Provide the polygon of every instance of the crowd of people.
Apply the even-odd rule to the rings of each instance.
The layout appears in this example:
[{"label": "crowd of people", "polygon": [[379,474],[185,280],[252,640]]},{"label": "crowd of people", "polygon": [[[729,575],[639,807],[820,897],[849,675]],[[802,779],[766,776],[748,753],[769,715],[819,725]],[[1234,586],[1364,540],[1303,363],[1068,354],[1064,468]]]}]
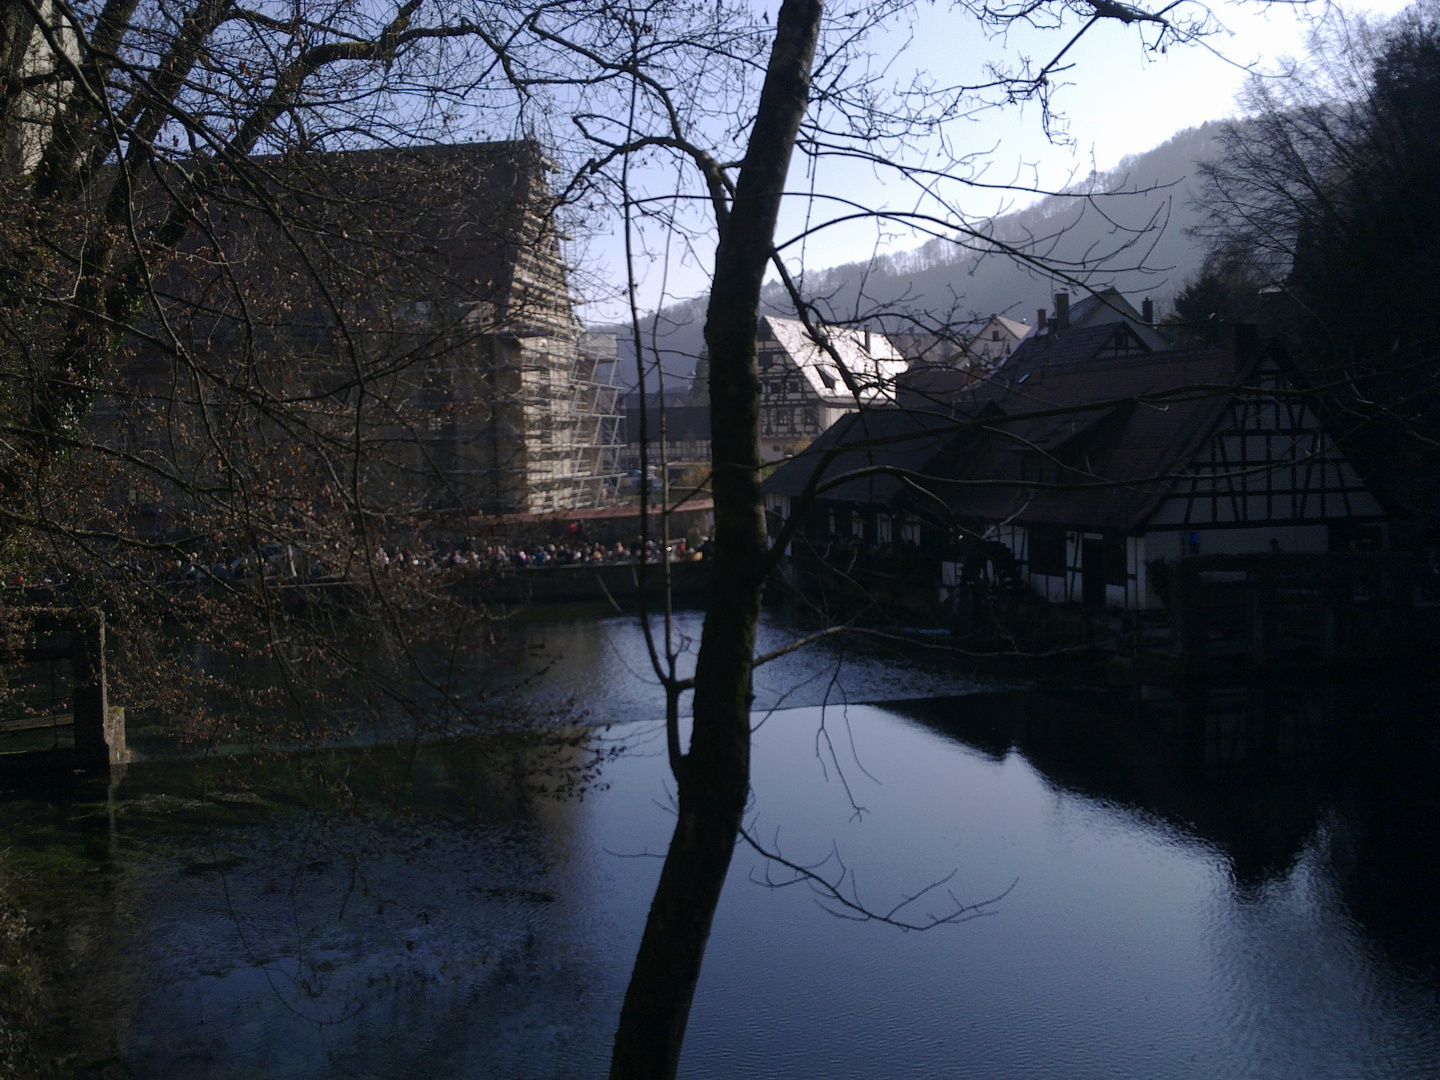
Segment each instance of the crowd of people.
[{"label": "crowd of people", "polygon": [[381,546],[376,550],[376,560],[382,568],[435,571],[454,568],[501,570],[637,562],[660,562],[663,554],[668,561],[700,561],[713,551],[711,538],[693,535],[678,539],[666,546],[654,539],[642,540],[638,538],[629,545],[619,541],[610,546],[599,542],[569,541],[454,546],[449,550],[421,552],[398,547],[391,549]]},{"label": "crowd of people", "polygon": [[[670,562],[699,561],[713,553],[712,539],[693,532],[666,545],[655,539],[607,544],[576,539],[556,542],[481,543],[474,541],[434,545],[427,550],[396,545],[376,545],[374,560],[381,570],[429,572],[482,570],[494,573],[553,567],[639,562],[659,563],[663,555]],[[356,571],[355,554],[339,552],[301,554],[300,549],[275,543],[268,543],[241,553],[221,550],[193,553],[183,558],[137,562],[127,568],[135,577],[166,584],[212,581],[232,584],[260,574],[267,578],[317,580],[351,576]],[[0,573],[0,587],[13,589],[65,587],[71,576],[60,568],[46,567],[41,571]]]}]

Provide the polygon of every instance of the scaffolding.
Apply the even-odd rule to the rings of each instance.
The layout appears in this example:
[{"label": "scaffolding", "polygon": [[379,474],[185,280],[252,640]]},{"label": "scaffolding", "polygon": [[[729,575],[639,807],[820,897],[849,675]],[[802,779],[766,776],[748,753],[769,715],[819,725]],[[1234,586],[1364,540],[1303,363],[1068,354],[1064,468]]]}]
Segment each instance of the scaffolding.
[{"label": "scaffolding", "polygon": [[507,510],[540,512],[599,507],[615,503],[620,483],[621,432],[620,387],[615,380],[615,340],[613,335],[580,334],[577,339],[551,337],[521,340],[523,449],[512,457],[525,474],[524,485],[504,485],[512,489],[523,486],[523,496]]}]

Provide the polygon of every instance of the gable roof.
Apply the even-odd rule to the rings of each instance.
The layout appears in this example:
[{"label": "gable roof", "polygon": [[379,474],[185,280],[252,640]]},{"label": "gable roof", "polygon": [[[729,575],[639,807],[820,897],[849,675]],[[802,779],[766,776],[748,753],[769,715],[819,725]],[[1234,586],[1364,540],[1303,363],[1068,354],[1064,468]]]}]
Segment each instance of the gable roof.
[{"label": "gable roof", "polygon": [[[894,399],[895,379],[908,368],[908,362],[883,333],[850,328],[825,327],[824,332],[860,389],[861,402],[876,402]],[[813,340],[800,320],[766,316],[760,320],[760,339],[776,342],[805,380],[813,394],[822,398],[854,406],[856,395],[851,392],[833,357]]]},{"label": "gable roof", "polygon": [[1075,327],[1090,325],[1101,322],[1111,322],[1125,320],[1140,323],[1142,316],[1117,288],[1110,286],[1089,293],[1074,302],[1069,309],[1070,326]]},{"label": "gable roof", "polygon": [[[948,495],[954,509],[991,520],[1005,519],[1131,530],[1141,527],[1172,487],[1174,474],[1192,459],[1212,431],[1254,364],[1238,362],[1234,350],[1200,347],[1071,366],[1043,367],[1003,404],[1012,421],[997,423],[986,467],[988,475],[1012,477],[1014,487],[991,488],[979,496]],[[1022,457],[1052,469],[1051,482],[1022,483]]]},{"label": "gable roof", "polygon": [[[987,328],[992,322],[997,324],[1017,339],[1023,339],[1029,335],[1032,329],[1030,325],[1021,321],[998,315],[992,315],[987,322]],[[985,331],[982,327],[981,334]]]},{"label": "gable roof", "polygon": [[1006,360],[990,374],[977,380],[971,393],[977,402],[1000,401],[1008,398],[1043,369],[1067,367],[1077,365],[1085,366],[1126,355],[1146,355],[1156,350],[1126,322],[1103,322],[1095,325],[1033,335],[1020,343]]},{"label": "gable roof", "polygon": [[[858,477],[825,492],[821,498],[857,502],[892,502],[922,512],[935,510],[933,498],[917,495],[898,472],[918,478],[959,520],[1049,522],[1101,529],[1138,530],[1172,489],[1172,476],[1197,454],[1256,361],[1248,356],[1241,365],[1234,348],[1196,347],[1079,363],[1041,364],[1026,367],[1031,377],[991,400],[968,399],[968,408],[947,414],[931,409],[875,409],[842,418],[805,452],[785,464],[764,482],[766,493],[800,495],[827,451],[842,447],[823,475],[830,479],[861,470],[882,470],[879,475]],[[1050,480],[1021,474],[1023,460],[1048,467]]]}]

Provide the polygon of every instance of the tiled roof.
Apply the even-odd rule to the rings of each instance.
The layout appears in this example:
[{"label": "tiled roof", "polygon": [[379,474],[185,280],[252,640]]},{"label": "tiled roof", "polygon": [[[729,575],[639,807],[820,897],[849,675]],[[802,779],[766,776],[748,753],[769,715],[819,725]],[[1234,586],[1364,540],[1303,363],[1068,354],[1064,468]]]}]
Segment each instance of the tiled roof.
[{"label": "tiled roof", "polygon": [[[1044,521],[1099,528],[1135,529],[1141,526],[1171,487],[1169,478],[1193,457],[1230,402],[1241,375],[1233,352],[1209,346],[1085,364],[1043,366],[1003,401],[1004,412],[1014,419],[993,424],[994,435],[962,456],[936,462],[937,473],[960,481],[941,493],[956,514],[987,520]],[[1020,474],[1022,458],[1053,471],[1058,460],[1066,469],[1047,483]]]},{"label": "tiled roof", "polygon": [[1029,324],[1002,316],[996,315],[991,319],[998,323],[1013,336],[1018,339],[1022,339],[1029,335],[1032,329]]},{"label": "tiled roof", "polygon": [[969,392],[977,402],[1002,401],[1020,389],[1043,368],[1096,363],[1102,354],[1120,348],[1130,349],[1140,354],[1154,351],[1151,345],[1139,337],[1127,323],[1111,322],[1057,332],[1052,331],[1031,336],[1019,344],[1002,365],[977,381]]},{"label": "tiled roof", "polygon": [[[844,447],[825,469],[826,479],[861,470],[881,470],[879,475],[856,478],[824,493],[823,498],[851,501],[895,502],[934,512],[933,499],[920,495],[896,473],[905,472],[942,500],[956,519],[979,523],[1005,520],[1064,523],[1071,526],[1131,530],[1140,529],[1172,485],[1170,478],[1193,458],[1224,412],[1253,360],[1240,367],[1234,348],[1200,347],[1081,362],[1045,362],[1021,357],[1019,379],[993,381],[988,395],[967,395],[964,410],[873,409],[844,418],[764,482],[767,493],[799,495],[829,449]],[[1074,340],[1106,340],[1091,329],[1113,333],[1119,324],[1070,332],[1075,356],[1087,354]],[[1032,471],[1021,477],[1022,462],[1048,471],[1048,479]]]},{"label": "tiled roof", "polygon": [[[954,420],[933,412],[892,408],[875,408],[845,415],[820,436],[804,452],[785,462],[763,482],[766,493],[794,496],[802,494],[816,470],[823,467],[822,483],[862,470],[891,470],[912,474],[925,474],[932,460],[952,442],[960,429]],[[861,476],[825,491],[822,498],[846,501],[887,501],[901,489],[904,480],[890,471]],[[837,447],[842,449],[826,463],[826,455]]]},{"label": "tiled roof", "polygon": [[537,143],[521,140],[251,158],[245,164],[254,184],[236,183],[210,197],[206,225],[227,253],[222,267],[207,249],[207,233],[199,233],[165,274],[161,287],[184,298],[203,294],[226,274],[236,275],[254,291],[275,290],[295,312],[324,311],[324,305],[305,294],[311,269],[328,279],[370,282],[372,302],[426,304],[432,318],[451,321],[463,313],[468,322],[526,332],[575,331],[556,234],[550,220],[544,161]]}]

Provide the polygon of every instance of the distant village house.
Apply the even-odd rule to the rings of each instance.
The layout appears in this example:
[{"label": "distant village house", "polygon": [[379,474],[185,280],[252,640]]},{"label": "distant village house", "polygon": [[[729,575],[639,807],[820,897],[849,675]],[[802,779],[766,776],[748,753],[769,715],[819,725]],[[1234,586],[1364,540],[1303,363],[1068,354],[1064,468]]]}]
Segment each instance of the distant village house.
[{"label": "distant village house", "polygon": [[815,341],[799,320],[767,316],[760,320],[757,335],[759,374],[761,383],[760,422],[760,448],[762,461],[775,462],[798,453],[843,416],[866,407],[894,404],[896,379],[908,368],[908,362],[883,333],[866,329],[823,327],[829,345],[840,360]]}]

